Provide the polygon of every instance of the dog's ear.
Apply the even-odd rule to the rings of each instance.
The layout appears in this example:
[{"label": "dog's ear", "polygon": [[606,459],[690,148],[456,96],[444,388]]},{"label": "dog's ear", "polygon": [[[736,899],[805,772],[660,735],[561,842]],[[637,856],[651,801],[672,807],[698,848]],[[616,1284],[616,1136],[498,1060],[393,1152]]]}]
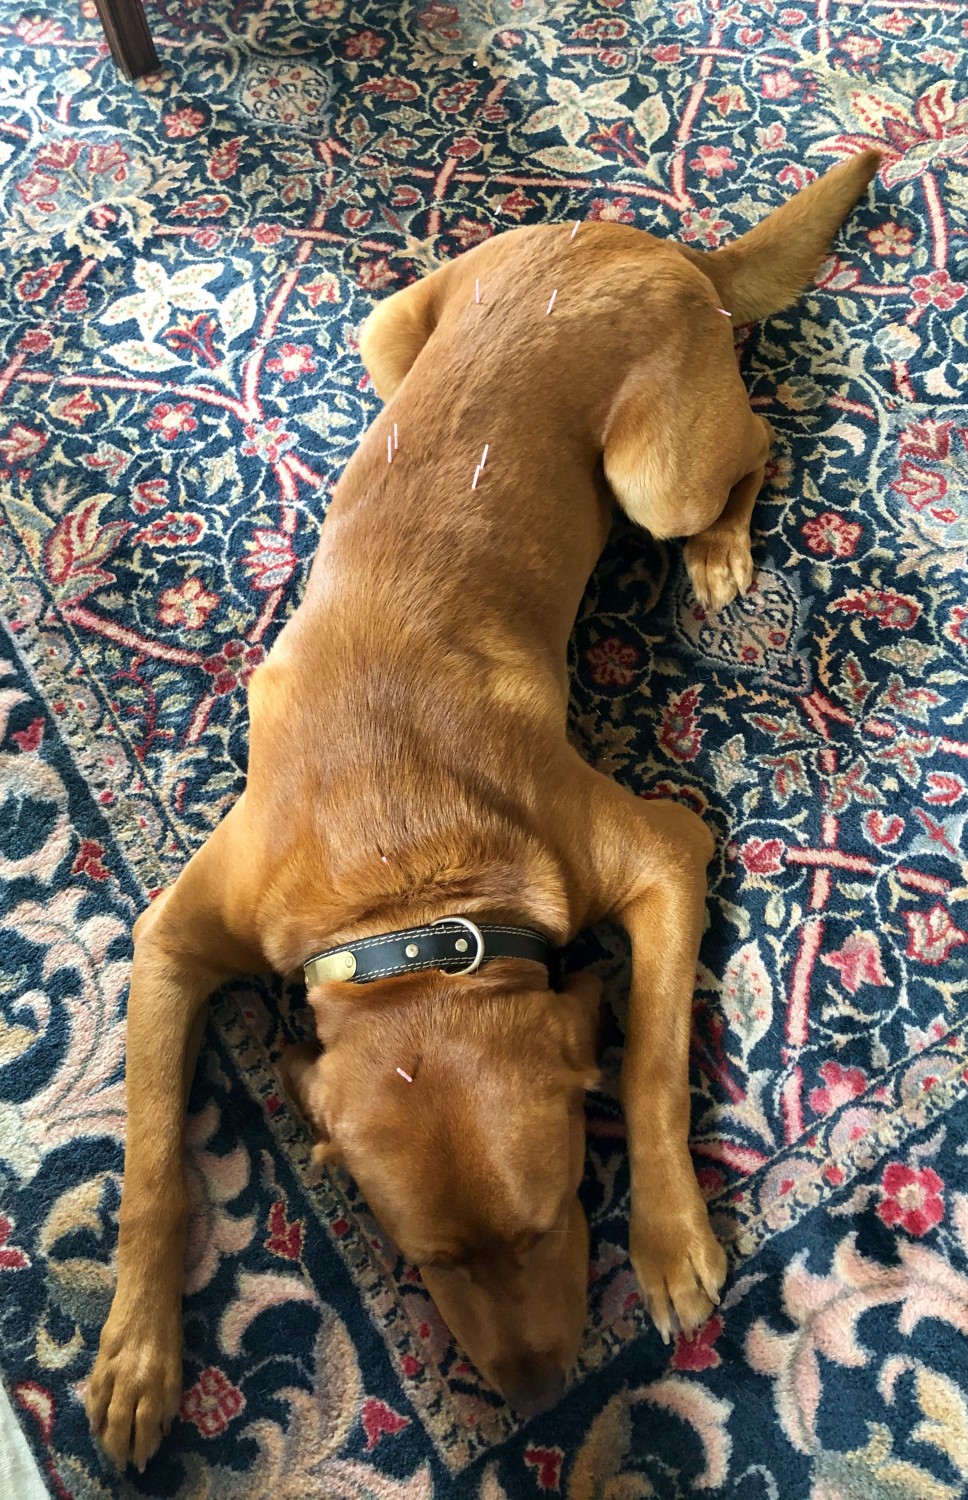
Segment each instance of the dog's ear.
[{"label": "dog's ear", "polygon": [[443,304],[446,278],[451,267],[445,266],[378,303],[362,325],[359,337],[360,355],[377,392],[385,402],[394,394],[434,330]]},{"label": "dog's ear", "polygon": [[310,987],[307,992],[307,1000],[313,1012],[317,1039],[321,1047],[331,1050],[340,1038],[346,1026],[354,1017],[358,1017],[367,1010],[371,997],[357,987],[341,981],[324,981]]},{"label": "dog's ear", "polygon": [[600,1079],[596,1058],[600,1006],[602,993],[602,981],[589,969],[570,975],[564,989],[555,999],[565,1061],[583,1089],[595,1088]]},{"label": "dog's ear", "polygon": [[323,1065],[323,1054],[317,1046],[308,1042],[288,1048],[280,1060],[279,1069],[285,1089],[313,1128],[316,1139],[312,1154],[313,1161],[318,1163],[339,1161],[340,1154],[331,1134],[327,1104],[327,1089]]}]

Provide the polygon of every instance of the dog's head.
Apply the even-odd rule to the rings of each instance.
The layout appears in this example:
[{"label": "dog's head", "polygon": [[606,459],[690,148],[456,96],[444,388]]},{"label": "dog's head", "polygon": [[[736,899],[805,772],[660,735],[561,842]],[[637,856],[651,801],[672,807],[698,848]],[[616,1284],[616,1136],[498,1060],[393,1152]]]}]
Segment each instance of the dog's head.
[{"label": "dog's head", "polygon": [[451,1331],[485,1376],[525,1416],[546,1409],[561,1395],[577,1353],[586,1309],[588,1227],[577,1195],[585,1158],[584,1091],[597,1080],[594,1055],[600,985],[592,975],[576,975],[561,994],[534,987],[536,965],[499,961],[472,978],[441,975],[402,978],[364,987],[330,984],[310,992],[325,1053],[293,1048],[286,1065],[287,1083],[318,1133],[317,1156],[340,1161],[352,1172],[381,1225],[416,1266]]}]

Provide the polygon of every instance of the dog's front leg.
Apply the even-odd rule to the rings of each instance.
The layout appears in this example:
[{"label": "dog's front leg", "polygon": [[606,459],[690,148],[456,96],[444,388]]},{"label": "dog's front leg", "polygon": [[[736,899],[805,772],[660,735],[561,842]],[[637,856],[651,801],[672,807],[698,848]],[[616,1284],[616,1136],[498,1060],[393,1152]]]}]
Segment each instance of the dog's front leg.
[{"label": "dog's front leg", "polygon": [[709,1316],[726,1273],[726,1257],[711,1229],[689,1153],[690,1101],[688,1067],[693,993],[706,894],[705,870],[713,850],[712,836],[697,816],[673,802],[643,801],[615,787],[599,799],[600,815],[595,822],[595,866],[614,892],[611,911],[628,931],[632,945],[632,977],[620,1089],[627,1124],[631,1177],[630,1256],[653,1319],[666,1342],[678,1327],[689,1336]]},{"label": "dog's front leg", "polygon": [[221,829],[186,868],[178,882],[141,916],[137,925],[127,1019],[125,1172],[120,1210],[116,1291],[85,1398],[92,1431],[109,1457],[122,1469],[130,1459],[143,1469],[179,1406],[182,1378],[181,1300],[188,1205],[183,1162],[184,1121],[188,1092],[204,1025],[206,997],[231,973],[263,965],[230,938],[220,920],[218,898],[227,863]]}]

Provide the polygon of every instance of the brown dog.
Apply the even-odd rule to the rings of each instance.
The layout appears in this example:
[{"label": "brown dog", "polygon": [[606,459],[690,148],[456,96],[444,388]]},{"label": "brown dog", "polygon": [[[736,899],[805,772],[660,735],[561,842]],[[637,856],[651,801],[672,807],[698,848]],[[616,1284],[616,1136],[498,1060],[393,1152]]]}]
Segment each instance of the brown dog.
[{"label": "brown dog", "polygon": [[[690,1162],[687,1060],[692,992],[712,838],[698,817],[676,804],[641,800],[588,767],[566,741],[566,640],[609,526],[610,491],[634,520],[660,538],[687,535],[685,560],[699,599],[719,608],[751,582],[749,517],[764,474],[771,429],[751,411],[733,356],[732,326],[778,311],[807,283],[879,163],[869,152],[840,165],[731,246],[705,256],[612,223],[516,230],[486,243],[378,306],[363,331],[363,356],[387,405],[337,487],[303,602],[251,683],[251,762],[245,794],[176,881],[138,920],[128,1016],[128,1126],[116,1293],[86,1397],[92,1426],[111,1458],[145,1464],[178,1406],[181,1384],[180,1304],[187,1204],[182,1162],[185,1101],[208,996],[229,974],[271,968],[285,974],[342,945],[308,972],[323,1058],[294,1057],[291,1080],[332,1152],[343,1157],[387,1231],[417,1265],[450,1327],[484,1374],[523,1412],[542,1410],[561,1393],[577,1350],[585,1309],[588,1232],[576,1194],[584,1159],[583,1091],[593,1078],[597,984],[584,976],[553,993],[536,933],[558,945],[607,914],[619,918],[632,938],[633,970],[622,1082],[632,1177],[630,1256],[659,1331],[692,1330],[707,1317],[726,1271]],[[357,982],[379,935],[418,927],[405,952],[451,937],[450,970],[420,968]],[[451,971],[480,957],[477,926],[497,958],[472,973]],[[457,914],[461,921],[429,935],[426,924]],[[396,423],[400,448],[388,465],[387,438]],[[485,443],[488,463],[471,485]]]}]

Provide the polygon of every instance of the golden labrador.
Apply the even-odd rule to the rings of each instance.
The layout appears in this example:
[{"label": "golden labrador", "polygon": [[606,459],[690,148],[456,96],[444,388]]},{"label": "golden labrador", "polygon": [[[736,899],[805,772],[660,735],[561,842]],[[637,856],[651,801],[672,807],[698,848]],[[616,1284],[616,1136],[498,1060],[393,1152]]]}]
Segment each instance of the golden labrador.
[{"label": "golden labrador", "polygon": [[181,1389],[181,1298],[187,1203],[183,1166],[183,1117],[208,995],[231,974],[305,969],[323,1054],[294,1053],[288,1073],[329,1154],[343,1159],[391,1237],[418,1266],[447,1323],[485,1376],[524,1414],[543,1410],[563,1392],[585,1319],[588,1232],[577,1194],[584,1158],[583,1092],[593,1079],[598,983],[581,975],[556,992],[548,977],[553,951],[590,923],[612,915],[631,935],[633,966],[621,1090],[631,1158],[630,1260],[660,1333],[696,1329],[716,1302],[726,1267],[690,1163],[687,1061],[691,1003],[712,837],[696,815],[673,803],[640,799],[587,766],[566,739],[566,644],[586,582],[608,532],[611,497],[657,538],[686,536],[685,559],[698,599],[718,609],[751,583],[750,518],[770,448],[770,426],[751,411],[733,353],[733,326],[779,311],[807,284],[879,164],[870,151],[839,165],[729,247],[704,255],[617,224],[522,228],[492,239],[379,305],[364,326],[361,351],[387,407],[365,436],[334,494],[304,599],[250,684],[251,743],[247,790],[174,884],[138,919],[128,1015],[128,1122],[116,1293],[86,1397],[92,1428],[113,1460],[145,1465],[177,1408]]}]

